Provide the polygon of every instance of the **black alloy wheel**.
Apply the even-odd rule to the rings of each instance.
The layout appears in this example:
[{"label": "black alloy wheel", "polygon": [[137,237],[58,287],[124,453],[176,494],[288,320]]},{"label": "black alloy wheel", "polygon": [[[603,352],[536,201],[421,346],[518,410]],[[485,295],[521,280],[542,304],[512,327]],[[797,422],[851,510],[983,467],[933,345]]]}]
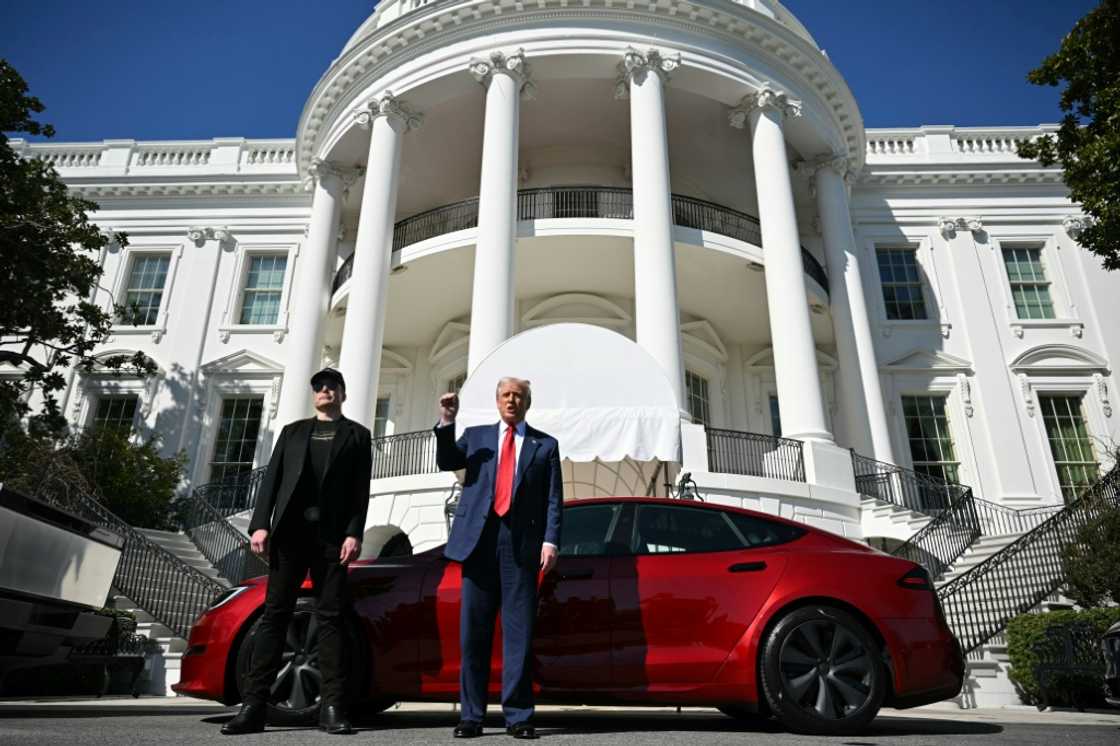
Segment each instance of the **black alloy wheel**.
[{"label": "black alloy wheel", "polygon": [[799,608],[779,620],[766,639],[761,658],[763,691],[774,713],[785,725],[795,731],[819,734],[846,734],[856,732],[865,726],[875,717],[885,697],[887,672],[883,663],[881,647],[859,621],[845,611],[823,606]]}]

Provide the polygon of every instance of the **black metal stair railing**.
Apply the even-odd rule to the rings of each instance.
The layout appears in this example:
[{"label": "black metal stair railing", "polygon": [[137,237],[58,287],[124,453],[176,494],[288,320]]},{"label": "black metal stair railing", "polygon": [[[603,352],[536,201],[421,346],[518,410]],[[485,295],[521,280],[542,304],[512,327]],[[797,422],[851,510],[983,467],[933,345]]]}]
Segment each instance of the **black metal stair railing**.
[{"label": "black metal stair railing", "polygon": [[970,488],[966,488],[963,493],[958,494],[950,507],[941,511],[907,541],[889,553],[910,560],[924,566],[933,578],[939,578],[970,548],[983,533],[976,508],[976,500]]},{"label": "black metal stair railing", "polygon": [[919,513],[936,516],[949,508],[971,491],[969,487],[891,464],[875,460],[852,452],[852,457],[857,493]]},{"label": "black metal stair railing", "polygon": [[214,485],[204,485],[181,499],[177,503],[177,516],[181,529],[221,576],[234,585],[239,584],[250,578],[266,574],[269,566],[265,560],[252,552],[250,543],[246,535],[231,524],[226,516],[198,494],[199,490]]},{"label": "black metal stair railing", "polygon": [[194,489],[193,494],[210,506],[224,518],[246,511],[250,511],[255,507],[258,490],[268,467],[261,467],[250,471],[227,476],[224,480],[200,485]]},{"label": "black metal stair railing", "polygon": [[974,499],[976,510],[983,533],[990,536],[1021,534],[1031,530],[1061,510],[1064,505],[1050,505],[1020,509],[1011,508],[976,497]]},{"label": "black metal stair railing", "polygon": [[1074,500],[997,553],[941,587],[938,594],[950,625],[966,653],[976,653],[987,642],[1001,632],[1012,618],[1029,611],[1059,589],[1066,580],[1062,558],[1064,548],[1077,541],[1082,528],[1099,520],[1107,511],[1120,509],[1120,470],[1114,468],[1107,475],[1085,490]]},{"label": "black metal stair railing", "polygon": [[[564,186],[520,190],[517,197],[518,220],[576,218],[633,220],[633,195],[629,188],[586,186]],[[674,193],[670,198],[675,225],[719,234],[762,247],[761,231],[758,218],[722,205]],[[433,208],[398,221],[394,226],[392,250],[397,251],[404,247],[438,236],[478,227],[478,197],[472,198]],[[803,247],[801,253],[804,271],[827,293],[829,289],[828,276],[821,262]],[[353,254],[337,269],[331,291],[337,291],[351,276],[353,269]]]},{"label": "black metal stair railing", "polygon": [[372,444],[372,478],[376,479],[392,477],[434,473],[440,471],[436,463],[435,433],[429,429],[374,438]]},{"label": "black metal stair railing", "polygon": [[801,441],[762,434],[707,427],[706,431],[709,471],[717,473],[736,474],[802,482],[806,482],[802,445]]},{"label": "black metal stair railing", "polygon": [[155,543],[106,508],[95,497],[78,470],[69,459],[60,457],[50,463],[31,496],[71,511],[123,537],[125,542],[114,579],[112,584],[139,607],[178,636],[186,638],[194,622],[225,587]]}]

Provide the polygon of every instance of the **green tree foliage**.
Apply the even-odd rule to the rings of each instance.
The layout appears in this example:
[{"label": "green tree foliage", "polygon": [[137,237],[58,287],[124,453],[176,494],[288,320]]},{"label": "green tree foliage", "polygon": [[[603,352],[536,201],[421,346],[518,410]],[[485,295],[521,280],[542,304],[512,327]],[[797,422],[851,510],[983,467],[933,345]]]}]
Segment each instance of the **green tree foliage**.
[{"label": "green tree foliage", "polygon": [[1075,542],[1066,547],[1063,552],[1063,566],[1069,584],[1065,594],[1082,606],[1088,608],[1120,603],[1120,509],[1113,508],[1104,514],[1101,519],[1082,528]]},{"label": "green tree foliage", "polygon": [[1039,67],[1029,73],[1028,80],[1036,85],[1065,86],[1060,98],[1060,108],[1065,114],[1056,136],[1046,136],[1019,146],[1019,156],[1034,159],[1047,166],[1057,163],[1063,167],[1072,198],[1091,219],[1078,240],[1082,245],[1102,258],[1104,267],[1110,270],[1120,269],[1120,0],[1102,0],[1101,4],[1079,21],[1063,41],[1059,50],[1045,59]]},{"label": "green tree foliage", "polygon": [[117,428],[104,427],[88,429],[59,439],[53,433],[17,430],[12,431],[0,452],[0,482],[17,491],[36,497],[42,479],[54,461],[61,459],[75,466],[80,477],[72,480],[89,486],[93,497],[119,517],[133,526],[160,529],[173,529],[172,502],[187,460],[183,453],[169,459],[162,457],[156,439],[135,443],[127,433]]},{"label": "green tree foliage", "polygon": [[[1080,611],[1057,611],[1045,613],[1026,613],[1012,619],[1007,626],[1008,654],[1011,666],[1009,676],[1019,689],[1020,695],[1026,704],[1038,704],[1042,694],[1036,675],[1036,667],[1044,660],[1052,659],[1061,652],[1060,635],[1054,635],[1064,629],[1088,626],[1093,629],[1094,639],[1098,639],[1113,624],[1120,621],[1120,607]],[[1055,677],[1050,694],[1051,703],[1058,706],[1073,704],[1075,700],[1088,704],[1102,704],[1102,682],[1099,674],[1073,673]],[[1103,674],[1104,664],[1098,654],[1097,659]]]},{"label": "green tree foliage", "polygon": [[[107,338],[115,316],[129,313],[118,306],[107,310],[93,299],[102,272],[99,257],[112,241],[124,246],[125,235],[107,236],[86,217],[97,204],[72,195],[51,166],[37,158],[23,158],[12,149],[8,134],[17,133],[51,137],[54,129],[33,119],[45,107],[37,98],[28,95],[26,82],[6,60],[0,59],[0,299],[0,363],[17,367],[20,376],[0,378],[0,443],[7,437],[20,417],[30,413],[26,400],[35,390],[43,396],[42,410],[37,416],[40,423],[55,431],[65,426],[54,395],[66,386],[65,370],[74,365],[88,368],[95,364],[91,352]],[[155,365],[140,353],[95,361],[99,367],[142,374],[152,374]]]}]

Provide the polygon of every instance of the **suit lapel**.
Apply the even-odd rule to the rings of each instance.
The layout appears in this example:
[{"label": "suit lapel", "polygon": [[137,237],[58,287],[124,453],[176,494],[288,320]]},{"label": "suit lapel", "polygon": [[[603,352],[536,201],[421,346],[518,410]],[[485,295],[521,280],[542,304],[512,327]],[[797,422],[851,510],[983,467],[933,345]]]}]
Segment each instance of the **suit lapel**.
[{"label": "suit lapel", "polygon": [[517,471],[512,489],[512,495],[515,497],[523,476],[529,464],[532,460],[539,445],[539,441],[535,432],[526,425],[525,432],[520,455],[517,464]]},{"label": "suit lapel", "polygon": [[326,479],[337,460],[337,458],[346,442],[352,435],[353,430],[351,421],[344,417],[339,420],[338,430],[333,439],[329,458],[323,478],[323,482],[326,483]]}]

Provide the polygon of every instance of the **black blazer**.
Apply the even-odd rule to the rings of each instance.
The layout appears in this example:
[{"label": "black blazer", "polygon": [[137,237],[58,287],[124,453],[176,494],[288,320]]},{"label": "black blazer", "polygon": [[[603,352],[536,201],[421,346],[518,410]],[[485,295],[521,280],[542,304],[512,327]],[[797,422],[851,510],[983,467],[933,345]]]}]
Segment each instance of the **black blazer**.
[{"label": "black blazer", "polygon": [[[324,541],[340,545],[347,535],[361,540],[364,534],[372,465],[371,430],[342,416],[332,446],[330,460],[322,483],[320,513],[320,534]],[[283,428],[260,486],[249,529],[250,534],[259,529],[268,529],[273,536],[297,487],[303,468],[311,468],[307,461],[308,446],[315,417],[291,422]]]}]

